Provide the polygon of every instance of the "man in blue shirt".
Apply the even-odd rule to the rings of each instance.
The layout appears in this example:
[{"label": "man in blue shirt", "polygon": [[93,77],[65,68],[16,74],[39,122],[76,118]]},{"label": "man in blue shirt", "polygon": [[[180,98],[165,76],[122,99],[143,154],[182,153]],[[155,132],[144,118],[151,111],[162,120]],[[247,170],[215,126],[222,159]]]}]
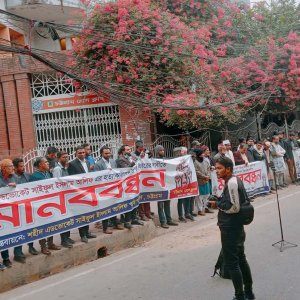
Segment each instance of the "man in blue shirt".
[{"label": "man in blue shirt", "polygon": [[92,148],[91,150],[91,145],[87,143],[83,144],[82,147],[84,147],[85,153],[85,157],[86,161],[88,161],[90,165],[90,170],[94,170],[94,167],[96,162],[92,155],[91,156]]},{"label": "man in blue shirt", "polygon": [[[58,164],[54,169],[52,173],[54,178],[59,178],[69,176],[68,170],[69,162],[69,156],[67,152],[63,151],[57,153],[58,163]],[[66,248],[72,248],[75,242],[74,240],[70,238],[70,231],[68,231],[60,234],[61,238],[61,245]]]},{"label": "man in blue shirt", "polygon": [[[49,163],[46,158],[40,157],[38,157],[35,162],[33,166],[37,169],[36,170],[30,177],[30,182],[38,181],[42,180],[49,179],[53,176],[51,174],[49,171]],[[53,243],[53,236],[52,236],[45,239],[43,239],[39,240],[39,241],[41,248],[41,252],[46,255],[51,255],[50,249],[51,250],[60,250],[61,248]],[[30,248],[33,247],[33,243],[29,243],[29,251],[30,253]]]}]

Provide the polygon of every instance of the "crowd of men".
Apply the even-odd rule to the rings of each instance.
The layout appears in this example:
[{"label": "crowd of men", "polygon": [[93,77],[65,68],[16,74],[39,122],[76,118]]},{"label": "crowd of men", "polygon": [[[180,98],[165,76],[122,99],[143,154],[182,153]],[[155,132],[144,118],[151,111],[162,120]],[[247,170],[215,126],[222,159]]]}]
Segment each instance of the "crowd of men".
[{"label": "crowd of men", "polygon": [[[195,217],[214,212],[209,206],[209,198],[212,193],[211,184],[211,177],[216,160],[223,157],[227,157],[231,159],[234,165],[246,165],[255,161],[265,161],[267,168],[269,181],[272,194],[276,184],[278,189],[286,187],[288,182],[284,176],[284,172],[275,172],[275,179],[271,167],[273,158],[283,157],[287,165],[292,183],[298,184],[293,150],[300,147],[300,139],[291,131],[286,139],[283,132],[279,132],[273,135],[272,140],[256,141],[251,137],[247,139],[241,138],[237,148],[233,150],[229,140],[225,140],[218,145],[218,151],[216,155],[212,156],[209,148],[196,140],[191,143],[191,150],[184,147],[178,147],[174,149],[174,157],[192,154],[199,187],[199,196],[179,199],[177,203],[178,221],[182,223],[193,221]],[[157,145],[152,153],[146,150],[142,141],[136,141],[133,153],[129,145],[122,145],[118,151],[118,158],[113,160],[111,149],[105,145],[100,151],[100,159],[96,161],[91,154],[91,147],[88,143],[75,148],[75,159],[70,162],[68,153],[64,151],[59,151],[54,147],[48,147],[45,157],[37,157],[34,163],[35,170],[32,174],[26,173],[23,158],[7,159],[1,160],[0,187],[15,187],[19,184],[52,178],[56,178],[118,168],[129,168],[134,166],[139,159],[150,157],[166,159],[164,146]],[[120,216],[111,218],[95,224],[95,227],[101,229],[104,234],[113,234],[112,229],[119,230],[130,229],[135,225],[140,226],[154,218],[150,208],[150,203],[143,203],[137,208]],[[60,251],[61,247],[72,248],[75,242],[71,237],[70,232],[65,232],[60,235],[60,246],[54,243],[53,236],[39,240],[40,252],[45,255],[50,255],[52,251]],[[157,203],[159,220],[161,227],[167,229],[171,226],[178,226],[177,222],[172,218],[170,200],[166,199]],[[90,232],[90,225],[79,228],[79,234],[81,242],[86,243],[97,236]],[[13,248],[14,262],[25,263],[26,259],[21,246]],[[4,263],[0,263],[0,270],[11,267],[12,263],[9,257],[9,250],[0,252]],[[38,255],[39,253],[33,243],[29,243],[28,247],[30,255]]]}]

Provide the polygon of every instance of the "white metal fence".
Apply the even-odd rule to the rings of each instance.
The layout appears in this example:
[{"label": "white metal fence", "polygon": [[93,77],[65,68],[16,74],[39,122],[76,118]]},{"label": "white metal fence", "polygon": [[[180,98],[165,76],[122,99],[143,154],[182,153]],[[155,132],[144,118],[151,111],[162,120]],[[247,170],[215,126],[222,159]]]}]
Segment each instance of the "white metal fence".
[{"label": "white metal fence", "polygon": [[[261,139],[270,138],[273,136],[274,132],[282,131],[292,131],[296,132],[296,133],[300,131],[300,120],[294,120],[291,125],[288,125],[288,127],[284,126],[278,126],[276,123],[270,122],[267,127],[262,129],[261,132]],[[247,138],[245,137],[250,136],[256,138],[257,138],[258,134],[257,130],[256,130],[240,129],[242,130],[238,130],[233,133],[229,134],[230,139],[233,144],[237,145],[238,143],[238,138],[242,137]]]}]

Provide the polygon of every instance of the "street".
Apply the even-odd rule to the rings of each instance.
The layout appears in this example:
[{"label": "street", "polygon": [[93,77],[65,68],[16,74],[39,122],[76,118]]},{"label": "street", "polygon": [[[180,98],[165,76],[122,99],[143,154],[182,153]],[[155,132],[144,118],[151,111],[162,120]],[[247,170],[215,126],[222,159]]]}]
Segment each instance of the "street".
[{"label": "street", "polygon": [[[195,222],[190,222],[179,226],[143,245],[113,254],[109,256],[27,285],[21,287],[0,295],[0,300],[13,300],[78,299],[135,300],[139,299],[148,300],[217,300],[230,300],[233,296],[233,287],[231,281],[217,277],[211,278],[220,249],[219,229],[216,225],[216,212],[213,216],[197,217]],[[287,300],[300,299],[300,261],[299,257],[300,247],[287,249],[280,253],[279,249],[271,246],[275,242],[281,239],[275,194],[270,196],[257,198],[254,203],[256,209],[254,222],[245,228],[247,233],[246,252],[252,270],[254,282],[254,291],[258,300]],[[299,230],[300,220],[299,216],[300,206],[300,187],[291,186],[279,192],[285,237],[287,241],[300,244]],[[5,272],[1,272],[1,276],[5,276]]]}]

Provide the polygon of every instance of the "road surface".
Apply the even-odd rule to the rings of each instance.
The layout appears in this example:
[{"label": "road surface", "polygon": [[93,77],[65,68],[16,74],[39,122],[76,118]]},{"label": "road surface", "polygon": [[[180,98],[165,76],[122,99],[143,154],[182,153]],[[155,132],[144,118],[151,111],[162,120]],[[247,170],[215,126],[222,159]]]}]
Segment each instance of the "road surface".
[{"label": "road surface", "polygon": [[[218,278],[211,278],[214,265],[220,249],[219,229],[216,225],[216,212],[214,216],[198,217],[196,222],[190,222],[179,226],[147,243],[109,256],[27,285],[21,287],[0,295],[0,300],[44,300],[65,299],[80,300],[84,299],[127,300],[227,300],[232,299],[233,289],[231,281]],[[254,281],[254,290],[258,300],[295,300],[300,299],[300,247],[287,249],[280,253],[278,249],[271,246],[273,242],[280,240],[280,234],[277,207],[274,196],[256,199],[255,204],[256,210],[254,223],[246,227],[247,236],[246,247],[246,252],[252,270]],[[280,196],[285,237],[289,241],[300,244],[300,187],[292,186],[279,192]],[[0,276],[5,276],[5,272],[1,272]]]}]

